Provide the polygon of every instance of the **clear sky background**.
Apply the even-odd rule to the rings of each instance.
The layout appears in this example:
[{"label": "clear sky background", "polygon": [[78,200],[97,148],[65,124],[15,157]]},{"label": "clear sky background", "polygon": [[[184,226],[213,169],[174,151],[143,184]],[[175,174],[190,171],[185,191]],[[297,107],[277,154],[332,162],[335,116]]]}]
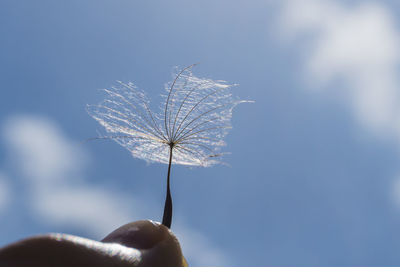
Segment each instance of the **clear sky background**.
[{"label": "clear sky background", "polygon": [[102,129],[85,111],[86,104],[97,104],[104,96],[99,89],[112,87],[116,80],[135,82],[158,105],[164,84],[170,80],[174,65],[184,67],[200,61],[193,71],[196,76],[224,80],[241,85],[233,90],[240,98],[255,100],[255,104],[242,104],[234,110],[233,128],[227,138],[226,151],[233,152],[225,160],[231,167],[191,168],[172,166],[174,217],[172,229],[179,237],[190,267],[289,266],[400,266],[400,79],[400,5],[398,1],[274,0],[229,1],[225,0],[182,1],[88,0],[55,1],[51,0],[27,1],[1,0],[0,8],[0,246],[37,233],[62,232],[100,239],[120,225],[139,219],[161,220],[165,194],[166,165],[152,164],[131,157],[128,151],[111,141],[81,142],[97,135],[96,130]]}]

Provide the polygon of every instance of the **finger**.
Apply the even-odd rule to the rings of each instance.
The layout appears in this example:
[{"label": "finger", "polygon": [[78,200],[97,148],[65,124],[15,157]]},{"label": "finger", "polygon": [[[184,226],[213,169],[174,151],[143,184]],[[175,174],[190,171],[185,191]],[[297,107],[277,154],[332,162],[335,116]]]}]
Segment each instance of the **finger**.
[{"label": "finger", "polygon": [[145,267],[149,266],[176,267],[182,267],[187,266],[186,262],[183,257],[179,243],[174,234],[166,227],[160,223],[147,220],[143,221],[138,221],[127,224],[117,229],[104,238],[101,242],[108,243],[117,243],[131,248],[138,249],[141,253],[141,266]]},{"label": "finger", "polygon": [[188,267],[183,257],[178,240],[169,229],[162,225],[151,221],[139,221],[122,226],[110,234],[100,242],[76,236],[63,234],[53,234],[43,235],[26,239],[15,243],[0,249],[0,266],[5,267],[48,267],[53,266],[64,267],[68,267],[72,266],[77,267],[91,266],[102,267],[126,267],[130,266],[141,267]]},{"label": "finger", "polygon": [[131,248],[116,244],[108,244],[80,237],[63,234],[49,234],[26,239],[10,245],[4,248],[0,249],[0,266],[5,267],[48,267],[52,266],[63,267],[85,267],[89,266],[104,267],[133,267],[131,266],[139,267],[141,256],[139,251]]}]

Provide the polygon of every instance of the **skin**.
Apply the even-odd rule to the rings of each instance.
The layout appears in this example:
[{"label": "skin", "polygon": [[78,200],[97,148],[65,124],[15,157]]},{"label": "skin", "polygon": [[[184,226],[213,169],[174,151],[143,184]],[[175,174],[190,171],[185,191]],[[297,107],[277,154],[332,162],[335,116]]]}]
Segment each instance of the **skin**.
[{"label": "skin", "polygon": [[31,267],[48,267],[52,266],[63,267],[85,267],[89,266],[106,267],[187,267],[186,261],[184,260],[178,240],[170,230],[162,224],[146,220],[144,221],[138,221],[127,224],[117,229],[100,241],[96,241],[76,236],[61,234],[51,234],[41,235],[25,239],[2,248],[0,248],[0,266],[9,267],[18,267],[22,266]]}]

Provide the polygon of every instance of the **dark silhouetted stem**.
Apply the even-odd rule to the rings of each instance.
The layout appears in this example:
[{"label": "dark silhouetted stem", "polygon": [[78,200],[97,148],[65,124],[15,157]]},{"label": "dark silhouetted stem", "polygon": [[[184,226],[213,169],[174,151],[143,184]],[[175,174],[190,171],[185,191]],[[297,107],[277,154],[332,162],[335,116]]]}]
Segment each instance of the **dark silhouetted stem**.
[{"label": "dark silhouetted stem", "polygon": [[162,224],[169,228],[171,227],[172,215],[172,200],[170,190],[170,173],[172,161],[172,147],[170,147],[170,152],[168,169],[167,180],[167,190],[165,203]]}]

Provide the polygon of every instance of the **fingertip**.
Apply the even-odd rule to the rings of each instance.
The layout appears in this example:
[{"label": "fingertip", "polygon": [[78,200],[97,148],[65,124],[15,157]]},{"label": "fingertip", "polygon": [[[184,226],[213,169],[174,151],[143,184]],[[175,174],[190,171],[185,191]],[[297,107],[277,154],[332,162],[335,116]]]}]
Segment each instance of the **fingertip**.
[{"label": "fingertip", "polygon": [[105,237],[101,242],[108,243],[117,243],[132,248],[140,250],[142,255],[142,260],[145,265],[143,266],[161,266],[165,267],[170,266],[179,267],[187,266],[186,261],[184,260],[179,242],[175,235],[165,226],[158,222],[147,220],[142,220],[126,224],[117,229]]},{"label": "fingertip", "polygon": [[169,233],[168,229],[159,223],[149,220],[140,220],[122,226],[112,232],[108,235],[101,241],[107,243],[117,243],[129,247],[139,249],[148,249],[167,238],[170,233]]}]

